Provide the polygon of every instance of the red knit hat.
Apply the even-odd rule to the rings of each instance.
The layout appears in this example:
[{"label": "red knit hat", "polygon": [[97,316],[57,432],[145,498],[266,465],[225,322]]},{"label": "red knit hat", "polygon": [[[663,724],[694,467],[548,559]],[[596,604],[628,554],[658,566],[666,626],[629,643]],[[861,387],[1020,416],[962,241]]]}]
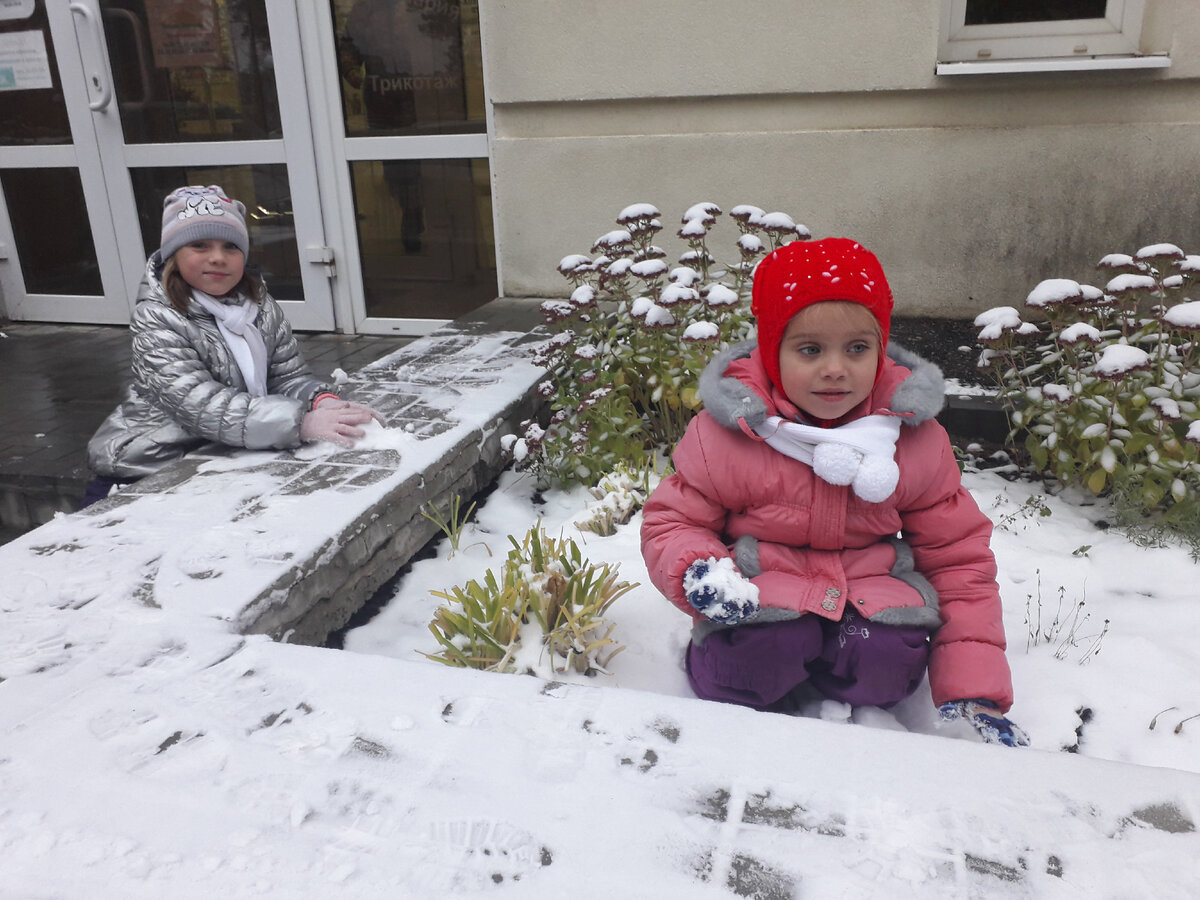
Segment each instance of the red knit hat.
[{"label": "red knit hat", "polygon": [[827,238],[812,242],[794,241],[774,250],[759,263],[754,273],[751,310],[757,321],[758,343],[762,363],[775,386],[783,391],[779,360],[780,344],[788,323],[795,314],[815,303],[828,300],[841,300],[862,304],[873,314],[881,329],[881,350],[887,346],[893,302],[892,293],[880,264],[875,255],[855,241],[845,238]]}]

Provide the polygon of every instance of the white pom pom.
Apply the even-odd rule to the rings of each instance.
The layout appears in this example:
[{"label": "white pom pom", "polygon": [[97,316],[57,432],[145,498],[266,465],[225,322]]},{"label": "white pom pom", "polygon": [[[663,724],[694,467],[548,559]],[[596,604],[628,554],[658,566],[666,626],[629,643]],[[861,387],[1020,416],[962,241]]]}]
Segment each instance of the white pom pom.
[{"label": "white pom pom", "polygon": [[813,449],[813,470],[818,477],[830,484],[839,485],[850,485],[854,480],[863,456],[852,448],[843,444],[831,443],[820,443]]},{"label": "white pom pom", "polygon": [[853,480],[853,490],[856,495],[869,502],[882,502],[892,495],[898,483],[899,469],[893,458],[881,455],[871,455],[864,458]]}]

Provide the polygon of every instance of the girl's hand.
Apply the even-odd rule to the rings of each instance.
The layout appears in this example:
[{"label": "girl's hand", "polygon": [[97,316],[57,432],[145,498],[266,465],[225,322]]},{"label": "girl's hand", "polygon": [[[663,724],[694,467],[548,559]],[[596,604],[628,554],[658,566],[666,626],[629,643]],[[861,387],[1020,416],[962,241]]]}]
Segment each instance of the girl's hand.
[{"label": "girl's hand", "polygon": [[365,436],[365,431],[357,426],[368,423],[373,417],[378,418],[377,414],[360,404],[350,404],[345,401],[340,401],[338,406],[324,404],[303,416],[300,428],[300,439],[305,442],[324,440],[332,442],[348,448],[353,448],[357,439]]},{"label": "girl's hand", "polygon": [[344,400],[331,394],[322,394],[312,408],[315,410],[320,409],[349,409],[367,413],[381,425],[385,424],[381,415],[374,409],[354,401]]},{"label": "girl's hand", "polygon": [[757,587],[738,572],[731,559],[725,558],[719,560],[711,557],[693,562],[686,571],[683,580],[684,591],[689,604],[704,616],[717,623],[727,625],[739,624],[757,614],[760,607]]},{"label": "girl's hand", "polygon": [[997,711],[995,704],[990,701],[981,699],[951,701],[941,704],[938,708],[942,721],[947,723],[965,720],[971,724],[986,743],[997,743],[1012,747],[1029,745],[1030,739],[1022,729]]}]

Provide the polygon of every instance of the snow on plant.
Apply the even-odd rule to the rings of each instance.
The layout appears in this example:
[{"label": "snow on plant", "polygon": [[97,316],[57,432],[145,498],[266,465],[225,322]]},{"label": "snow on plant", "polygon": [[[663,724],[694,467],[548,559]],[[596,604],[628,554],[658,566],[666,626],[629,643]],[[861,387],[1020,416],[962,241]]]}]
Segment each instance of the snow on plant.
[{"label": "snow on plant", "polygon": [[607,663],[623,648],[611,638],[612,627],[602,618],[614,601],[638,585],[617,580],[618,566],[590,564],[573,540],[548,537],[539,524],[519,543],[510,535],[512,546],[498,576],[490,569],[482,579],[447,591],[430,592],[448,603],[438,608],[429,627],[442,648],[427,657],[448,665],[547,677],[572,671],[589,675],[606,672]]},{"label": "snow on plant", "polygon": [[592,532],[600,536],[610,536],[616,533],[617,526],[625,524],[644,504],[650,492],[650,478],[653,467],[651,458],[637,472],[627,463],[619,463],[615,469],[601,478],[597,485],[588,490],[599,502],[591,505],[573,522],[580,530]]},{"label": "snow on plant", "polygon": [[649,449],[675,443],[701,404],[696,390],[699,373],[715,352],[754,333],[748,304],[753,269],[762,256],[792,239],[809,240],[810,231],[785,214],[746,205],[736,206],[728,212],[737,229],[735,260],[720,263],[708,244],[721,210],[715,203],[703,202],[686,209],[676,234],[686,247],[674,267],[666,263],[668,252],[654,242],[664,228],[657,208],[647,203],[631,204],[617,215],[616,228],[595,239],[589,255],[575,254],[564,257],[556,268],[575,288],[568,299],[547,300],[542,306],[543,319],[553,334],[538,350],[537,360],[550,374],[538,391],[549,402],[551,417],[547,428],[533,422],[524,423],[522,432],[505,439],[518,467],[561,482],[591,484],[622,461],[638,465]]},{"label": "snow on plant", "polygon": [[1035,469],[1053,475],[1060,483],[1086,485],[1093,493],[1111,495],[1125,525],[1138,529],[1164,529],[1200,547],[1200,355],[1196,338],[1200,330],[1200,304],[1183,296],[1200,271],[1200,256],[1188,255],[1172,243],[1145,246],[1133,255],[1108,254],[1096,266],[1110,276],[1104,289],[1066,279],[1043,280],[1029,294],[1024,304],[1040,321],[1025,321],[1014,307],[991,308],[975,319],[983,349],[978,366],[991,370],[1009,414],[1012,438],[1024,434],[1024,446]]}]

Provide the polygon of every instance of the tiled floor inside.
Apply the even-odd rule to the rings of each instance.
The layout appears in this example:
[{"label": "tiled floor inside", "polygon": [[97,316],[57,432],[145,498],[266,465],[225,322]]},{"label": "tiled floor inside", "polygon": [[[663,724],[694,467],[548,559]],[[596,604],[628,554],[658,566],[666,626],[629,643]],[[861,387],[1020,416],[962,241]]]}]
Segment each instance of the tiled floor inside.
[{"label": "tiled floor inside", "polygon": [[[36,485],[56,484],[80,494],[87,479],[86,444],[98,426],[121,400],[130,376],[130,341],[127,327],[0,322],[0,439],[0,483]],[[408,343],[412,338],[400,337],[319,333],[298,335],[306,360],[318,376],[328,378],[336,368],[350,373]],[[0,521],[0,544],[21,532]]]}]

